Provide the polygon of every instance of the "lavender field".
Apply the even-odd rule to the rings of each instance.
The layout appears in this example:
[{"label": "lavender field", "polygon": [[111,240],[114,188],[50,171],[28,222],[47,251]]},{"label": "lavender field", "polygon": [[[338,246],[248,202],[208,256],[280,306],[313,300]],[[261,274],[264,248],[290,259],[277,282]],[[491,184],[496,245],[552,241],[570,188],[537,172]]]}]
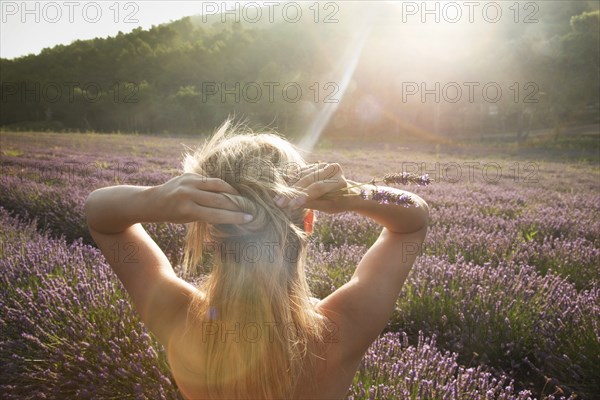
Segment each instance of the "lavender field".
[{"label": "lavender field", "polygon": [[[424,248],[406,250],[422,252],[407,280],[390,323],[365,356],[347,399],[600,399],[600,171],[596,147],[583,158],[578,148],[540,152],[539,147],[511,149],[498,157],[487,147],[445,149],[445,145],[338,143],[331,138],[308,158],[341,163],[348,178],[362,182],[385,173],[411,169],[430,174],[434,181],[431,186],[407,188],[421,195],[431,207],[431,222]],[[99,187],[116,184],[156,185],[178,174],[184,145],[195,146],[199,139],[120,135],[21,133],[2,132],[1,137],[0,217],[0,392],[5,399],[125,398],[181,399],[170,373],[163,350],[137,317],[122,286],[90,239],[82,209],[87,193]],[[380,227],[367,219],[350,214],[319,215],[309,250],[308,274],[314,297],[323,298],[348,280],[360,258],[377,237]],[[168,224],[149,224],[145,227],[177,268],[182,254],[184,226]],[[204,270],[186,278],[193,282]]]}]

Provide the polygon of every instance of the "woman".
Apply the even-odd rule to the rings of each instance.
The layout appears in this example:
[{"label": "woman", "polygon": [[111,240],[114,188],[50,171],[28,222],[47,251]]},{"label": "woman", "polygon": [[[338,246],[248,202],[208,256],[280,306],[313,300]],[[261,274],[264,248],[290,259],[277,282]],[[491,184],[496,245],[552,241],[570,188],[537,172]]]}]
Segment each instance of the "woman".
[{"label": "woman", "polygon": [[[346,180],[339,164],[307,164],[289,143],[274,134],[255,134],[232,125],[229,119],[202,148],[184,158],[184,174],[155,187],[117,186],[99,189],[91,193],[86,202],[85,210],[91,235],[128,292],[143,322],[165,347],[173,375],[184,397],[194,399],[338,399],[345,397],[364,353],[381,332],[390,318],[398,295],[426,234],[429,207],[420,197],[410,194],[416,206],[406,207],[363,199],[354,183]],[[306,224],[312,209],[330,213],[352,211],[373,219],[383,226],[380,236],[360,261],[352,279],[323,300],[311,299],[304,272],[307,239]],[[161,221],[188,224],[184,262],[186,269],[195,268],[209,246],[213,270],[198,288],[176,276],[168,260],[139,223]],[[131,256],[123,259],[117,257],[125,253]],[[115,248],[130,249],[116,253]],[[398,193],[403,191],[385,188]]]}]

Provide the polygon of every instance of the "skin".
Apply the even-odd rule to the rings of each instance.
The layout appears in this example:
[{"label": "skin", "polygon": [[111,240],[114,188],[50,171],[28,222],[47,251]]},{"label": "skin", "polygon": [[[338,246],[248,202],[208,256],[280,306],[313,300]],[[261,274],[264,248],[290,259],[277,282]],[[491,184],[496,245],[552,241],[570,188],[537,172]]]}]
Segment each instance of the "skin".
[{"label": "skin", "polygon": [[[365,352],[385,327],[391,315],[403,284],[418,254],[426,234],[429,210],[425,201],[415,194],[409,194],[419,206],[407,208],[395,205],[385,205],[355,196],[330,196],[344,188],[349,193],[358,194],[360,188],[348,188],[356,183],[346,180],[339,164],[314,164],[303,170],[295,187],[305,193],[293,199],[275,197],[274,200],[279,207],[305,207],[329,213],[349,211],[371,218],[383,227],[378,239],[362,258],[350,280],[327,297],[315,303],[315,310],[335,326],[335,339],[320,355],[324,359],[317,364],[318,378],[316,387],[301,384],[296,398],[343,399]],[[201,220],[213,223],[242,224],[248,222],[247,215],[238,211],[233,203],[220,193],[237,194],[234,188],[220,179],[203,177],[192,173],[186,173],[158,186],[114,186],[96,190],[87,197],[85,208],[89,230],[96,243],[128,292],[143,322],[167,350],[169,354],[183,354],[190,349],[169,349],[169,345],[182,331],[186,313],[192,297],[198,289],[177,276],[165,255],[141,226],[141,222],[163,222],[184,223]],[[177,381],[177,359],[170,358],[174,376]],[[385,188],[398,193],[403,192],[397,189]]]}]

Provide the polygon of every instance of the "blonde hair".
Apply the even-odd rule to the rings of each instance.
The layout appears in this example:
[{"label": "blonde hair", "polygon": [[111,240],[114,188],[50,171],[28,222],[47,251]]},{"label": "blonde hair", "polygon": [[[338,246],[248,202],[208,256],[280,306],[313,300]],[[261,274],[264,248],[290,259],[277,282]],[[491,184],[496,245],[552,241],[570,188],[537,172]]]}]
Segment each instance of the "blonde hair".
[{"label": "blonde hair", "polygon": [[296,191],[291,187],[306,162],[291,144],[274,133],[255,133],[240,124],[234,125],[229,118],[205,145],[183,159],[184,172],[192,172],[224,180],[238,191],[239,195],[225,195],[242,210],[254,216],[252,221],[243,225],[223,224],[211,224],[200,221],[188,224],[183,264],[187,271],[196,267],[206,247],[212,247],[212,270],[199,287],[206,297],[194,299],[188,315],[188,326],[202,326],[200,365],[203,383],[210,398],[256,399],[261,398],[290,398],[295,391],[299,378],[314,370],[309,344],[322,342],[324,323],[312,309],[309,290],[304,271],[307,237],[303,229],[304,209],[288,210],[280,209],[272,199],[277,195],[293,195]]}]

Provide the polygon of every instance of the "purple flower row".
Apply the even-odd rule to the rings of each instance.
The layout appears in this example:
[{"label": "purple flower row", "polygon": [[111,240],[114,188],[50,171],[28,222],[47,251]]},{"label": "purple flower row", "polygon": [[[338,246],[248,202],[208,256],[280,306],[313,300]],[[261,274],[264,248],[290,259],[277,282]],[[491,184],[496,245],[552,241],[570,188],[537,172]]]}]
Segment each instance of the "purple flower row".
[{"label": "purple flower row", "polygon": [[[0,280],[0,323],[5,328],[0,346],[0,356],[3,366],[0,376],[0,389],[5,399],[78,397],[87,398],[142,398],[181,399],[165,362],[165,352],[139,321],[122,288],[97,250],[79,242],[68,244],[63,240],[52,239],[38,233],[32,224],[25,225],[0,208],[0,236],[3,244],[0,265],[4,272]],[[355,383],[350,390],[349,399],[403,397],[414,390],[420,390],[418,398],[452,398],[456,395],[480,398],[478,393],[492,393],[506,399],[524,399],[528,392],[517,393],[505,376],[497,379],[481,368],[467,368],[457,365],[457,354],[443,353],[436,349],[435,341],[421,337],[418,346],[409,346],[407,337],[396,333],[385,335],[373,344],[363,360]],[[347,248],[348,262],[357,253]]]},{"label": "purple flower row", "polygon": [[403,399],[430,399],[451,400],[465,398],[476,400],[504,399],[527,400],[532,398],[532,394],[529,390],[518,391],[511,380],[503,376],[498,378],[481,367],[468,368],[460,365],[456,354],[438,350],[435,337],[426,339],[421,331],[416,345],[409,345],[408,336],[404,333],[385,333],[370,347],[362,361],[356,378],[358,382],[352,388],[348,400]]},{"label": "purple flower row", "polygon": [[436,334],[443,347],[459,353],[462,362],[473,360],[510,372],[511,376],[533,381],[538,380],[543,387],[546,377],[567,392],[574,391],[584,398],[591,397],[600,386],[600,377],[595,366],[600,358],[600,326],[596,317],[600,314],[600,289],[596,283],[591,289],[578,292],[572,284],[550,272],[542,277],[532,266],[503,262],[494,267],[469,263],[460,258],[450,263],[446,257],[427,256],[419,259],[408,279],[399,298],[396,315],[392,323],[393,328],[415,333],[421,330]]},{"label": "purple flower row", "polygon": [[0,208],[0,236],[2,244],[0,263],[0,325],[3,329],[0,344],[0,391],[4,399],[39,398],[138,398],[181,399],[166,364],[164,350],[146,330],[126,297],[123,289],[97,249],[77,241],[71,244],[37,233],[33,225],[24,225]]},{"label": "purple flower row", "polygon": [[[407,282],[390,329],[406,331],[413,340],[420,331],[437,336],[437,346],[457,352],[458,362],[489,367],[498,383],[505,372],[516,381],[514,387],[529,388],[542,398],[558,387],[566,392],[574,390],[583,398],[593,398],[600,388],[596,375],[600,345],[597,320],[598,302],[600,231],[600,203],[593,171],[588,167],[565,168],[561,165],[541,165],[535,184],[505,177],[493,184],[480,180],[450,184],[434,175],[436,184],[426,188],[415,186],[412,190],[426,199],[431,209],[431,224],[421,257]],[[180,148],[167,140],[140,141],[130,137],[95,140],[95,150],[82,141],[83,135],[59,141],[43,137],[35,141],[10,138],[26,156],[1,157],[0,204],[26,219],[38,218],[38,227],[50,229],[55,236],[64,235],[70,243],[81,238],[90,243],[82,213],[83,198],[94,188],[117,183],[138,184],[159,184],[173,174],[180,158]],[[365,251],[377,238],[381,227],[370,220],[351,214],[326,215],[319,214],[309,252],[308,273],[311,287],[317,297],[323,297],[347,281]],[[353,388],[355,398],[387,398],[406,395],[402,385],[393,375],[377,382],[372,376],[380,369],[392,369],[393,359],[375,368],[369,367]],[[377,171],[372,165],[373,155],[361,155],[343,163],[348,177],[362,182],[384,170],[398,170],[394,151],[378,154]],[[148,224],[146,228],[176,265],[181,255],[183,225]],[[29,246],[27,236],[11,230],[2,237],[2,261],[8,251],[23,254],[43,252],[43,245]],[[39,281],[52,288],[48,274],[34,272],[28,266],[22,276],[15,272],[8,276],[20,289],[39,293],[35,286]],[[412,397],[445,398],[438,392],[427,392],[444,380],[422,374],[418,380],[420,388],[410,387]],[[64,318],[61,313],[44,317],[38,312],[31,321],[41,320],[53,332],[70,337],[52,324]],[[115,326],[110,313],[97,312],[90,326]],[[11,306],[27,317],[28,309],[14,304],[31,295],[7,290],[13,301]],[[75,286],[58,293],[67,299],[80,281],[70,275],[64,286]],[[23,360],[10,364],[15,371],[28,370],[37,363]],[[17,387],[17,378],[8,370],[0,382]],[[65,265],[78,265],[79,261],[66,263],[64,256],[52,251],[49,257]],[[20,332],[20,326],[14,319],[6,323],[8,333]],[[462,396],[476,399],[484,393],[478,387]],[[52,338],[36,331],[30,334],[56,346]],[[517,389],[503,392],[510,398],[517,398]],[[60,376],[61,372],[48,367],[48,376]],[[44,266],[55,262],[41,258],[35,261]],[[74,172],[63,169],[67,161],[76,168]],[[133,391],[144,390],[144,384],[137,382]],[[81,397],[91,396],[89,389],[82,389]],[[137,166],[135,170],[123,169],[126,163]],[[456,368],[457,385],[464,381]],[[487,398],[503,398],[496,392]]]}]

